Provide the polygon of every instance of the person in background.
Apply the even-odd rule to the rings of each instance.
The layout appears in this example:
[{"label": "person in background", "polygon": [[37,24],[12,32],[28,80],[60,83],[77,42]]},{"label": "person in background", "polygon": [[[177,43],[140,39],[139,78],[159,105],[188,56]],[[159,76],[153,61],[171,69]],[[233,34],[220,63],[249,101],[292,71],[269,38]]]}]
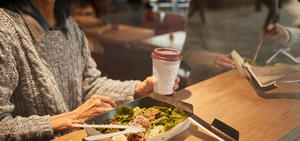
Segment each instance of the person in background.
[{"label": "person in background", "polygon": [[[259,37],[261,28],[263,27],[268,10],[264,5],[260,11],[255,11],[255,0],[214,0],[210,1],[206,0],[191,0],[188,15],[188,20],[186,28],[187,35],[183,50],[183,54],[184,62],[188,65],[191,70],[191,73],[188,84],[192,84],[211,77],[221,73],[235,68],[235,64],[230,55],[231,50],[235,50],[243,57],[252,58],[259,43]],[[280,19],[279,23],[285,27],[295,27],[299,26],[298,20],[300,16],[298,0],[286,0],[282,2],[282,7],[280,10]],[[264,44],[259,54],[257,61],[264,62],[276,52],[278,46],[268,45]],[[265,36],[267,32],[263,31],[261,36]],[[289,30],[292,35],[294,30]]]},{"label": "person in background", "polygon": [[131,15],[130,16],[131,25],[134,26],[140,27],[142,23],[142,18],[145,11],[145,15],[147,19],[151,20],[153,19],[152,15],[152,8],[149,2],[149,0],[127,0],[127,2],[132,11]]},{"label": "person in background", "polygon": [[[0,5],[0,108],[0,140],[49,140],[53,138],[64,134],[75,128],[71,124],[78,123],[82,123],[87,119],[108,111],[119,105],[127,103],[137,98],[145,96],[153,91],[153,86],[156,82],[155,78],[149,77],[143,81],[124,81],[112,80],[101,76],[101,72],[96,69],[96,65],[90,54],[86,37],[69,15],[70,1],[66,0],[1,0]],[[174,89],[176,89],[179,80],[177,80]]]},{"label": "person in background", "polygon": [[76,3],[73,4],[77,6],[77,7],[82,8],[83,8],[90,5],[98,18],[101,18],[105,23],[120,24],[125,24],[127,25],[140,27],[142,23],[142,19],[144,15],[146,19],[152,21],[154,17],[153,16],[152,8],[149,2],[149,0],[80,0]]},{"label": "person in background", "polygon": [[285,27],[277,23],[273,24],[271,24],[261,30],[260,35],[260,39],[267,43],[274,44],[279,44],[289,46],[295,46],[300,45],[300,29],[298,28]]},{"label": "person in background", "polygon": [[110,13],[111,12],[111,8],[108,0],[80,0],[78,1],[80,6],[83,7],[87,5],[85,4],[90,4],[92,6],[95,13],[97,17],[99,17],[104,16]]}]

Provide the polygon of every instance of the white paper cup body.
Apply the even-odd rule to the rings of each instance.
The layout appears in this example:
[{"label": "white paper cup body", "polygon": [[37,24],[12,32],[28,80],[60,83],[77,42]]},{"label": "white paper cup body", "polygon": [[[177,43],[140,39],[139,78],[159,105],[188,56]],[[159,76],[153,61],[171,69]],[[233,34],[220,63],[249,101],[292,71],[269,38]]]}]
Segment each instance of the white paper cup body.
[{"label": "white paper cup body", "polygon": [[154,92],[163,95],[168,95],[172,94],[174,90],[173,89],[179,68],[179,67],[181,60],[173,61],[167,61],[159,59],[153,58],[153,76],[157,79],[157,83],[154,86]]}]

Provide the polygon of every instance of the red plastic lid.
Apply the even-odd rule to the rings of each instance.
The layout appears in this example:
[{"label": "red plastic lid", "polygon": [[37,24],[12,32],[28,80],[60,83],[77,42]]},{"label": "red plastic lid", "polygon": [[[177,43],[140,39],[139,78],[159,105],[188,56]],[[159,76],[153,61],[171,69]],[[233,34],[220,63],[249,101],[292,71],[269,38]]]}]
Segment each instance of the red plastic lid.
[{"label": "red plastic lid", "polygon": [[172,49],[166,48],[156,48],[152,53],[151,57],[157,59],[159,59],[169,61],[177,61],[182,60],[182,56],[180,51]]}]

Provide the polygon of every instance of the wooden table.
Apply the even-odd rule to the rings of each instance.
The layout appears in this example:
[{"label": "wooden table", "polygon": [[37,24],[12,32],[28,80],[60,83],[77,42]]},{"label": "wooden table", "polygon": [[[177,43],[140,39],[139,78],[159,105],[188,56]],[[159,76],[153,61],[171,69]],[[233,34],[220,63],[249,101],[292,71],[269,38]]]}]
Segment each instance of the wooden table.
[{"label": "wooden table", "polygon": [[146,50],[148,49],[152,50],[155,48],[170,48],[180,50],[182,50],[186,37],[186,32],[182,31],[176,31],[178,32],[174,32],[160,35],[148,38],[147,38],[137,41],[135,46],[141,46],[145,48]]},{"label": "wooden table", "polygon": [[[113,25],[109,24],[107,25],[95,27],[85,28],[82,29],[89,41],[89,44],[103,44],[101,45],[109,44],[105,46],[108,46],[114,45],[121,46],[130,46],[130,43],[134,41],[139,40],[146,38],[152,37],[155,34],[153,30],[145,28],[134,27],[125,25]],[[91,52],[92,51],[97,50],[97,46],[94,46],[90,47]]]},{"label": "wooden table", "polygon": [[[236,129],[240,132],[240,140],[255,141],[263,141],[276,140],[283,136],[292,129],[300,124],[300,99],[294,98],[285,98],[265,99],[257,94],[248,80],[240,76],[240,74],[236,71],[231,71],[196,84],[179,91],[174,97],[179,100],[193,104],[194,108],[194,113],[207,122],[211,122],[216,118],[222,121]],[[197,127],[192,125],[188,130],[172,139],[177,141],[184,140],[188,141],[203,140],[214,140],[214,138]],[[56,139],[55,141],[68,141],[71,139],[74,141],[77,139],[81,140],[85,135],[84,131],[77,131],[77,134],[69,134]],[[300,138],[298,134],[298,139]]]},{"label": "wooden table", "polygon": [[86,36],[95,39],[100,40],[100,42],[105,42],[109,41],[120,42],[124,43],[125,42],[127,43],[136,40],[138,40],[151,37],[154,36],[154,31],[151,29],[142,28],[129,26],[125,25],[113,25],[110,24],[96,28],[84,29]]},{"label": "wooden table", "polygon": [[179,92],[176,96],[177,98],[189,103],[193,104],[195,113],[204,120],[211,123],[215,117],[216,118],[226,123],[236,129],[240,132],[240,141],[249,140],[262,140],[266,141],[278,139],[295,127],[300,124],[300,99],[294,98],[275,98],[266,99],[258,95],[248,80],[243,77],[236,71],[231,71],[191,86]]},{"label": "wooden table", "polygon": [[92,27],[96,27],[101,25],[102,23],[102,21],[98,18],[91,16],[89,16],[75,15],[71,17],[74,19],[81,29]]}]

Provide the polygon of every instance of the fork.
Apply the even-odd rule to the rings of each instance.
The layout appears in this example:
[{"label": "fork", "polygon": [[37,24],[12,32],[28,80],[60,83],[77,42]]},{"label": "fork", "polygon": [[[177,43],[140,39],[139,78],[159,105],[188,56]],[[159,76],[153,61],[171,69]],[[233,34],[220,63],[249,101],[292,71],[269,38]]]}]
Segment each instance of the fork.
[{"label": "fork", "polygon": [[98,140],[107,138],[116,136],[124,134],[133,133],[144,132],[147,130],[144,128],[137,127],[133,126],[121,125],[90,125],[76,124],[72,124],[73,127],[81,127],[98,128],[112,128],[125,129],[124,131],[114,132],[116,133],[102,134],[93,136],[89,136],[85,138],[85,140],[90,141],[94,140]]}]

